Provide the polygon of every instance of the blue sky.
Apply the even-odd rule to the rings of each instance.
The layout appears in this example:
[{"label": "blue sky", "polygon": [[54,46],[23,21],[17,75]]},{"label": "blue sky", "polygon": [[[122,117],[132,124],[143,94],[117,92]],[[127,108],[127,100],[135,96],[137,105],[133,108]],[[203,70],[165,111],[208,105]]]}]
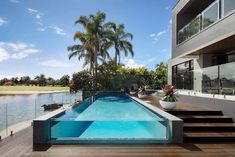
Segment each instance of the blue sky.
[{"label": "blue sky", "polygon": [[0,0],[0,78],[7,77],[28,75],[32,77],[42,73],[48,76],[58,78],[65,74],[70,74],[82,70],[82,61],[79,62],[77,59],[68,60],[67,46],[74,44],[73,35],[75,31],[82,28],[74,25],[74,21],[82,15],[87,15],[95,13],[99,10],[104,11],[107,17],[107,21],[113,21],[117,23],[124,23],[126,27],[126,31],[130,32],[135,36],[132,42],[135,54],[134,58],[128,58],[122,57],[121,62],[130,67],[135,67],[144,66],[149,69],[154,69],[155,65],[161,61],[166,61],[170,58],[171,46],[171,9],[177,0],[36,0]]}]

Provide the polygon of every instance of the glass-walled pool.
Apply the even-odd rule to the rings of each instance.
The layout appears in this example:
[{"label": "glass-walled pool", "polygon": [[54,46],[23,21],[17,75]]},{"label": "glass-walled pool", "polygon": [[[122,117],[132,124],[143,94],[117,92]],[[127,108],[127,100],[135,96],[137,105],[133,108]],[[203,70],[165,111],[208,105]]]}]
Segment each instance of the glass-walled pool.
[{"label": "glass-walled pool", "polygon": [[138,143],[137,140],[141,143],[166,143],[170,137],[168,120],[155,113],[144,107],[144,106],[133,100],[129,96],[122,94],[110,94],[108,95],[99,95],[89,99],[71,109],[66,111],[62,114],[51,119],[50,120],[50,131],[51,143],[64,143],[68,142],[83,143]]}]

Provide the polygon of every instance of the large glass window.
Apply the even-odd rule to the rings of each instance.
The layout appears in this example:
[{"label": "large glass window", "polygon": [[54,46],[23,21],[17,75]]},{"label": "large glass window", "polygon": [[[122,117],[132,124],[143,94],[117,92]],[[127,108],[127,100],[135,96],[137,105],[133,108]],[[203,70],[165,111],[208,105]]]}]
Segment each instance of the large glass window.
[{"label": "large glass window", "polygon": [[193,60],[191,60],[174,66],[172,68],[172,84],[176,86],[177,89],[185,89],[192,90],[193,88]]},{"label": "large glass window", "polygon": [[217,1],[214,3],[209,7],[202,13],[202,27],[205,28],[217,21],[219,18],[219,11],[218,7],[219,5]]},{"label": "large glass window", "polygon": [[225,16],[234,11],[235,11],[235,0],[223,0],[223,15]]}]

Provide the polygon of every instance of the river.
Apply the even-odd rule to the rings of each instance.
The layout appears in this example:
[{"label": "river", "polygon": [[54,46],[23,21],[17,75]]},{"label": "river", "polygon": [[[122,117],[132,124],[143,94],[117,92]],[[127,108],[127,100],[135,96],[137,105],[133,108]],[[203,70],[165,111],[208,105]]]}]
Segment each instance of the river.
[{"label": "river", "polygon": [[43,107],[41,107],[42,105],[56,102],[57,103],[61,103],[66,104],[75,102],[75,99],[78,100],[82,97],[81,93],[71,94],[67,92],[63,92],[59,93],[41,94],[21,95],[8,95],[0,96],[0,131],[4,129],[8,126],[24,121],[28,120],[33,119],[36,117],[38,117],[48,113],[48,111],[44,111]]}]

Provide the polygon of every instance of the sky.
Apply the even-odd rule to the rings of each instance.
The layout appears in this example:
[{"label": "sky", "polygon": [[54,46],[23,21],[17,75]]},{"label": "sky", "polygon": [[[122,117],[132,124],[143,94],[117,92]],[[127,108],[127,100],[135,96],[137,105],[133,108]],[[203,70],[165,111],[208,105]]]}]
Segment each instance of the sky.
[{"label": "sky", "polygon": [[[83,15],[95,14],[99,10],[106,13],[106,22],[113,21],[118,24],[124,24],[127,32],[133,33],[134,37],[132,41],[135,57],[121,57],[121,62],[128,67],[139,67],[143,66],[149,69],[153,70],[156,64],[162,61],[166,62],[171,56],[171,10],[177,0],[0,0],[0,78],[5,78],[26,76],[34,77],[40,74],[44,74],[49,77],[59,78],[65,74],[69,75],[84,69],[83,65],[83,61],[78,61],[77,57],[70,60],[69,61],[67,47],[74,44],[73,37],[75,31],[82,30],[80,26],[74,24],[74,21]],[[113,54],[111,49],[111,54]]]}]

